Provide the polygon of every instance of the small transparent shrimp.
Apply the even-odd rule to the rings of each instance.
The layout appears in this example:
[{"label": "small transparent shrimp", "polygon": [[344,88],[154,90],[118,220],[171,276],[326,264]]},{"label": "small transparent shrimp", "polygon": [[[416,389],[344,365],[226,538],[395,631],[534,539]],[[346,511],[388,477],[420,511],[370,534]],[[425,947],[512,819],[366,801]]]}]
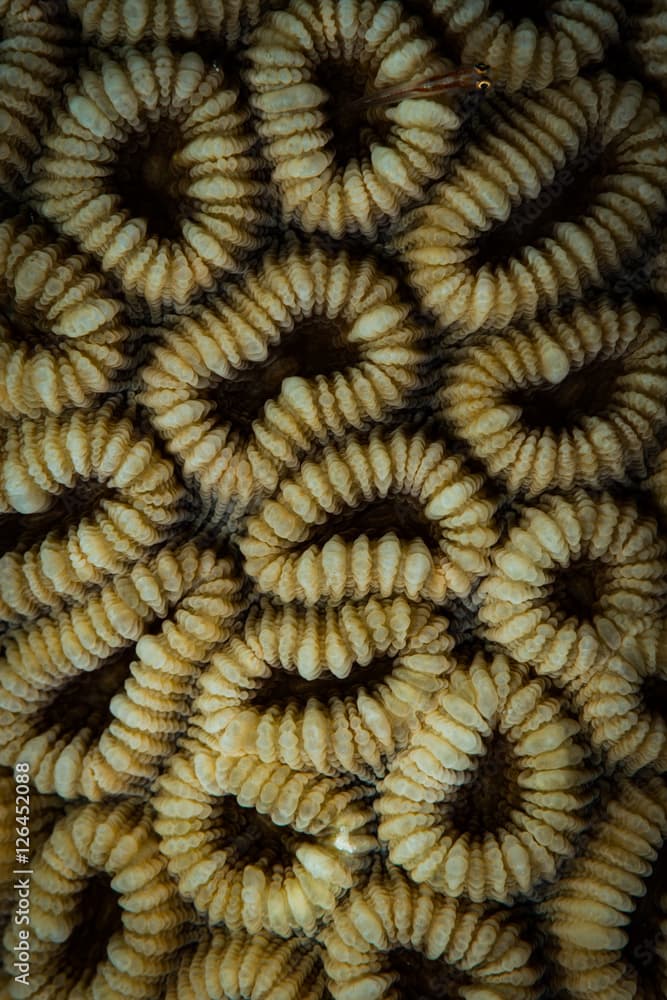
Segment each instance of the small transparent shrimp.
[{"label": "small transparent shrimp", "polygon": [[446,74],[432,77],[410,84],[404,83],[383,88],[370,95],[357,99],[348,106],[354,109],[396,103],[404,99],[426,95],[443,93],[452,90],[477,90],[484,94],[493,86],[489,74],[489,67],[483,63],[478,63],[471,67],[464,67]]}]

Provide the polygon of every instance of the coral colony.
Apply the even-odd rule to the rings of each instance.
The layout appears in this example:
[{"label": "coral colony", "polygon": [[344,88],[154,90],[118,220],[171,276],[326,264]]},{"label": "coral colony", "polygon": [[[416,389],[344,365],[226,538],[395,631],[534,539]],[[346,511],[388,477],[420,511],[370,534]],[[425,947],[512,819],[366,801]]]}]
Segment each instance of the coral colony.
[{"label": "coral colony", "polygon": [[12,1000],[655,1000],[667,996],[667,343],[667,0],[70,0],[0,0],[0,994]]}]

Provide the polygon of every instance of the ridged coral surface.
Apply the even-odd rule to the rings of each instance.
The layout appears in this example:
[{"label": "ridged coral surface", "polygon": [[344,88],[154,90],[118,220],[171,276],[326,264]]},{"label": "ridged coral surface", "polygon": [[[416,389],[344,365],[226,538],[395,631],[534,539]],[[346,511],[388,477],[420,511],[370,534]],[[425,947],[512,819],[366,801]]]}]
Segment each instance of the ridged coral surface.
[{"label": "ridged coral surface", "polygon": [[15,1000],[659,1000],[667,994],[667,2],[657,0],[0,0],[0,997]]}]

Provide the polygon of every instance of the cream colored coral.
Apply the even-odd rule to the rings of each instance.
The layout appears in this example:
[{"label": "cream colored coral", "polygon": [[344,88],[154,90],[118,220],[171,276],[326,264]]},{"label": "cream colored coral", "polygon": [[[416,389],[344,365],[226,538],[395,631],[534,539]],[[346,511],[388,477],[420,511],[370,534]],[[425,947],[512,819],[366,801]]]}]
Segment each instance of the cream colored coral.
[{"label": "cream colored coral", "polygon": [[294,931],[312,935],[320,919],[332,912],[340,895],[351,886],[365,854],[377,845],[369,827],[374,814],[365,801],[369,791],[338,778],[295,773],[283,765],[267,765],[248,755],[240,760],[214,756],[194,744],[187,752],[173,757],[153,803],[158,814],[155,824],[171,874],[177,878],[180,890],[212,924],[222,922],[232,931],[244,929],[253,934],[264,929],[287,938]]},{"label": "cream colored coral", "polygon": [[[258,227],[265,219],[259,198],[261,186],[255,178],[258,165],[245,111],[238,106],[238,92],[226,84],[222,70],[208,67],[197,52],[175,53],[161,45],[148,52],[126,48],[116,59],[98,53],[94,69],[84,68],[77,83],[66,91],[66,109],[57,112],[55,126],[44,141],[45,151],[35,167],[36,177],[30,192],[40,211],[100,261],[103,270],[114,274],[127,297],[146,303],[154,320],[168,307],[184,308],[195,294],[212,288],[219,274],[238,270],[245,250],[259,245]],[[146,215],[136,215],[115,185],[114,174],[123,150],[145,138],[149,141],[148,151],[139,146],[129,154],[133,185],[155,192],[165,205],[159,214],[170,219],[175,236],[155,234]]]},{"label": "cream colored coral", "polygon": [[660,451],[654,458],[651,464],[649,478],[646,480],[645,485],[657,506],[664,516],[667,517],[667,447],[663,447]]},{"label": "cream colored coral", "polygon": [[320,935],[324,945],[323,962],[329,979],[328,986],[334,1000],[353,998],[381,1000],[400,1000],[415,993],[418,981],[412,971],[401,979],[392,961],[392,951],[401,949],[408,952],[406,966],[418,968],[422,957],[438,970],[433,977],[440,988],[448,987],[446,996],[484,1000],[535,1000],[541,993],[538,983],[539,971],[534,963],[531,948],[507,913],[489,915],[478,905],[458,901],[436,893],[428,886],[416,886],[393,864],[376,859],[370,874],[363,884],[352,889]]},{"label": "cream colored coral", "polygon": [[658,83],[663,90],[667,85],[667,0],[649,0],[644,4],[640,5],[639,9],[631,12],[630,31],[630,40],[633,52],[639,59],[641,68],[646,75]]},{"label": "cream colored coral", "polygon": [[131,566],[157,544],[164,541],[183,518],[182,499],[185,492],[174,476],[172,465],[157,452],[152,439],[137,433],[129,416],[119,417],[119,399],[112,399],[95,411],[73,410],[60,417],[48,416],[41,422],[24,420],[12,425],[5,434],[0,459],[0,512],[15,511],[24,515],[49,509],[55,497],[86,481],[104,484],[104,493],[91,512],[62,533],[53,529],[43,540],[24,551],[10,551],[0,558],[0,618],[9,623],[35,618],[48,609],[59,610],[64,599],[84,600],[88,588]]},{"label": "cream colored coral", "polygon": [[441,174],[447,156],[452,152],[460,118],[452,107],[428,96],[401,101],[370,116],[352,106],[355,97],[344,100],[337,113],[343,118],[347,113],[357,149],[351,152],[340,148],[339,123],[330,116],[333,101],[343,81],[364,91],[440,75],[452,67],[434,53],[435,41],[424,34],[417,19],[407,17],[403,5],[393,0],[330,4],[327,0],[292,0],[286,10],[265,14],[247,52],[251,64],[246,76],[251,90],[250,102],[259,116],[259,131],[265,142],[265,152],[272,165],[272,179],[278,190],[284,219],[294,219],[308,233],[319,229],[337,238],[356,231],[374,238],[380,222],[396,217],[403,205],[422,195],[426,183]]},{"label": "cream colored coral", "polygon": [[[57,819],[63,814],[64,804],[56,796],[39,794],[29,783],[30,777],[27,769],[23,767],[13,774],[2,769],[0,773],[0,920],[3,924],[14,916],[16,901],[14,884],[16,880],[17,864],[28,844],[28,858],[34,858],[49,835]],[[26,795],[25,788],[27,783],[29,788]]]},{"label": "cream colored coral", "polygon": [[[653,1000],[667,994],[667,897],[661,890],[667,798],[651,789],[667,766],[667,598],[664,301],[667,144],[663,117],[658,0],[636,0],[613,41],[617,0],[388,0],[0,0],[0,314],[0,551],[0,924],[5,932],[14,910],[15,813],[11,765],[30,763],[36,1000],[413,1000],[446,996],[463,1000]],[[462,90],[475,81],[466,45],[483,27],[493,87],[483,100]],[[389,861],[390,848],[423,875],[451,837],[441,883],[461,896],[440,894]],[[106,846],[133,854],[126,891],[111,867],[79,873]],[[423,74],[452,70],[460,91],[428,92]],[[52,84],[41,72],[60,48],[70,82]],[[94,261],[61,228],[73,224],[95,236]],[[408,758],[415,764],[390,793],[381,781]],[[535,697],[531,728],[507,714]],[[52,198],[64,215],[51,232],[42,210]],[[0,970],[1,1000],[25,992]],[[87,798],[96,803],[83,828],[73,821]],[[548,76],[581,67],[571,81],[545,86]],[[437,753],[467,768],[436,773]],[[532,755],[531,740],[562,742]],[[296,177],[321,155],[319,174]],[[515,651],[507,673],[489,669]],[[134,893],[139,874],[160,876]],[[652,26],[640,40],[638,16]]]},{"label": "cream colored coral", "polygon": [[617,767],[625,774],[633,775],[647,766],[659,773],[667,772],[667,722],[662,713],[660,703],[655,705],[651,688],[667,679],[667,624],[659,619],[636,635],[625,639],[618,650],[601,660],[600,665],[566,688],[588,729],[587,736],[594,747],[602,751],[608,767]]},{"label": "cream colored coral", "polygon": [[[657,442],[657,437],[667,422],[667,336],[657,315],[645,314],[628,301],[619,307],[604,299],[592,308],[578,304],[571,312],[551,312],[545,320],[520,329],[511,327],[460,350],[446,365],[441,399],[444,415],[492,475],[501,477],[511,492],[520,491],[530,497],[549,489],[569,490],[574,484],[595,487],[610,480],[624,481],[628,471],[645,469],[644,456]],[[592,410],[589,396],[601,380],[603,397]],[[525,408],[532,405],[536,411],[535,418],[526,418]],[[555,423],[549,406],[556,404]]]},{"label": "cream colored coral", "polygon": [[636,273],[631,274],[626,280],[630,282],[638,281],[640,291],[655,291],[662,299],[667,293],[667,231],[664,227],[660,229],[654,250],[647,258],[642,268]]},{"label": "cream colored coral", "polygon": [[[13,765],[19,760],[29,763],[35,788],[69,799],[82,796],[97,801],[109,794],[145,794],[165,759],[175,750],[177,738],[185,731],[193,692],[200,665],[215,645],[224,639],[242,606],[239,583],[228,560],[217,559],[211,550],[200,551],[190,543],[173,552],[162,548],[151,567],[137,566],[127,575],[120,575],[84,605],[63,613],[54,620],[42,619],[29,628],[11,631],[4,637],[5,655],[0,661],[0,762]],[[68,700],[86,697],[91,706],[85,716],[77,719],[68,709]],[[157,616],[165,619],[156,635],[143,634]],[[135,641],[137,648],[121,657],[112,655]]]},{"label": "cream colored coral", "polygon": [[250,935],[243,931],[232,933],[220,929],[205,934],[195,950],[183,957],[177,975],[167,986],[165,1000],[198,1000],[213,995],[238,998],[242,1000],[280,1000],[294,997],[295,1000],[325,1000],[326,978],[322,966],[320,945],[311,938],[294,937],[284,940],[263,932]]},{"label": "cream colored coral", "polygon": [[[249,519],[239,543],[247,571],[261,591],[285,601],[299,600],[312,605],[322,598],[338,604],[346,598],[361,599],[373,593],[388,598],[404,593],[411,599],[429,598],[441,602],[448,593],[467,595],[476,576],[487,571],[487,552],[496,539],[492,503],[480,496],[481,477],[467,473],[460,458],[447,455],[442,443],[430,443],[424,434],[401,428],[391,433],[375,428],[366,440],[353,436],[326,448],[317,459],[305,461],[296,476],[283,482],[275,498],[263,502],[257,514]],[[360,532],[349,543],[336,533],[323,544],[307,544],[313,529],[345,509],[364,508],[387,497],[411,499],[424,522],[436,536],[431,548],[420,538],[403,539],[391,530],[375,540]]]},{"label": "cream colored coral", "polygon": [[0,188],[15,196],[24,188],[35,160],[41,149],[42,133],[50,111],[68,75],[68,63],[73,54],[74,33],[59,20],[56,6],[31,0],[4,0],[0,7],[1,27],[0,48]]},{"label": "cream colored coral", "polygon": [[[257,270],[245,275],[242,284],[169,326],[142,375],[145,388],[139,399],[148,409],[151,420],[210,507],[210,518],[229,523],[264,493],[275,490],[279,482],[314,444],[384,419],[404,404],[409,391],[417,387],[426,356],[419,345],[421,332],[397,292],[397,282],[381,272],[371,258],[354,260],[344,251],[331,252],[311,245],[288,245],[281,252],[271,251]],[[280,380],[276,393],[250,413],[253,425],[247,432],[235,418],[235,407],[245,410],[242,389],[238,401],[225,406],[225,393],[247,383],[252,401],[253,377],[261,385],[263,378],[271,387],[275,362],[271,355],[293,331],[298,339],[300,323],[322,323],[321,372],[306,378],[296,374]],[[294,363],[291,370],[299,372],[300,341],[285,349]],[[217,416],[213,388],[223,404],[223,415]],[[317,332],[308,328],[305,338],[317,337]],[[344,358],[351,352],[356,359],[348,365]],[[342,351],[342,361],[332,360]]]},{"label": "cream colored coral", "polygon": [[[408,744],[417,722],[416,713],[431,706],[445,675],[455,666],[449,654],[454,644],[447,630],[447,620],[434,614],[428,606],[412,605],[400,598],[392,602],[369,601],[365,607],[344,606],[334,611],[276,612],[269,605],[249,619],[244,631],[215,653],[200,680],[201,693],[194,704],[191,725],[197,728],[198,739],[226,757],[242,758],[249,754],[267,763],[281,762],[296,771],[311,770],[317,774],[350,774],[370,781],[382,775],[398,750]],[[380,643],[373,651],[383,661],[391,648],[391,660],[379,677],[366,681],[359,665],[360,678],[354,684],[331,686],[330,693],[310,692],[307,686],[294,698],[287,678],[281,684],[279,671],[289,670],[293,658],[309,663],[311,674],[318,658],[313,655],[313,640],[326,630],[328,639],[334,638],[339,620],[352,622],[356,619],[385,625]],[[280,631],[290,630],[292,625],[301,647],[294,653],[282,656]],[[256,639],[273,631],[274,658],[268,657]],[[273,698],[264,688],[272,683]]]},{"label": "cream colored coral", "polygon": [[[53,619],[46,617],[10,630],[3,637],[3,650],[9,671],[38,686],[55,679],[60,680],[73,675],[76,670],[95,670],[106,658],[139,638],[146,623],[166,615],[169,606],[174,604],[192,584],[199,569],[199,552],[196,546],[187,543],[180,552],[174,552],[168,547],[162,548],[148,565],[139,564],[87,595],[85,603],[64,609]],[[204,564],[211,563],[210,553],[204,553]]]},{"label": "cream colored coral", "polygon": [[[603,286],[606,276],[618,271],[640,252],[642,243],[653,231],[660,213],[667,207],[667,120],[654,97],[645,94],[637,81],[619,82],[605,72],[590,79],[580,78],[518,101],[502,103],[498,111],[480,109],[482,126],[475,142],[468,146],[447,180],[437,187],[425,205],[404,215],[394,240],[421,303],[435,315],[450,339],[459,339],[483,327],[498,329],[519,318],[532,319],[540,308],[553,306],[566,296],[579,297],[586,288]],[[513,239],[509,251],[487,261],[478,258],[484,234],[511,220],[519,206],[527,208],[544,192],[544,205],[537,201],[537,217],[553,203],[555,196],[576,188],[578,170],[588,169],[601,156],[605,160],[585,209],[571,217],[544,223],[544,233],[522,247],[520,235]],[[568,181],[560,181],[558,171],[564,168],[571,174]]]},{"label": "cream colored coral", "polygon": [[100,740],[100,756],[122,776],[114,789],[134,792],[148,781],[154,781],[167,758],[176,748],[178,738],[186,732],[192,710],[192,701],[201,669],[216,648],[227,639],[246,603],[242,592],[243,582],[237,574],[231,560],[218,558],[212,566],[204,568],[196,585],[178,605],[171,620],[166,620],[158,634],[141,636],[136,646],[136,659],[131,666],[132,678],[110,703],[112,721]]},{"label": "cream colored coral", "polygon": [[[24,415],[36,420],[46,411],[59,415],[67,406],[89,406],[96,394],[111,391],[113,375],[130,362],[126,352],[131,338],[121,302],[106,289],[102,276],[88,257],[75,254],[67,241],[54,239],[43,226],[31,225],[20,215],[0,223],[0,302],[5,304],[9,323],[0,321],[0,425]],[[23,341],[22,330],[27,327],[31,333],[28,342]]]},{"label": "cream colored coral", "polygon": [[400,597],[392,600],[380,600],[372,597],[361,603],[346,602],[339,607],[330,606],[305,608],[299,605],[275,605],[264,599],[251,608],[245,624],[244,638],[254,655],[291,673],[296,672],[307,681],[330,675],[342,679],[350,677],[353,667],[367,667],[377,655],[396,657],[411,644],[413,635],[418,636],[423,650],[422,667],[427,670],[428,656],[443,657],[449,653],[448,624],[446,619]]},{"label": "cream colored coral", "polygon": [[229,45],[238,42],[243,26],[256,23],[259,15],[260,0],[66,0],[69,12],[80,19],[84,38],[96,40],[103,45],[124,44],[135,44],[149,40],[164,41],[170,38],[194,39],[199,33],[222,40]]},{"label": "cream colored coral", "polygon": [[[654,520],[640,515],[634,503],[617,501],[605,493],[595,495],[576,490],[569,497],[550,495],[522,508],[518,522],[510,528],[506,540],[495,550],[491,572],[478,589],[480,619],[485,625],[484,634],[521,662],[529,663],[540,673],[555,676],[560,685],[583,676],[610,650],[617,649],[625,637],[640,634],[664,608],[667,597],[667,551]],[[559,592],[564,588],[565,607]]]},{"label": "cream colored coral", "polygon": [[619,26],[624,14],[623,5],[617,0],[557,0],[536,7],[534,20],[527,16],[512,18],[512,4],[495,3],[490,0],[432,0],[433,11],[441,18],[446,34],[454,39],[461,48],[461,60],[465,63],[485,62],[489,65],[491,77],[509,91],[517,91],[524,87],[540,90],[556,81],[574,78],[588,63],[601,61],[606,47],[619,41]]},{"label": "cream colored coral", "polygon": [[658,987],[653,996],[661,996],[667,981],[664,935],[667,930],[667,900],[657,904],[663,930],[656,940],[652,935],[644,939],[640,954],[624,951],[628,942],[628,929],[639,900],[646,891],[645,884],[667,836],[667,787],[663,779],[655,777],[644,783],[632,783],[625,779],[617,783],[588,841],[551,897],[540,907],[546,919],[549,949],[556,964],[557,982],[573,1000],[590,1000],[602,996],[625,998],[650,996],[641,989],[647,960],[651,962],[650,974]]},{"label": "cream colored coral", "polygon": [[[158,1000],[162,996],[165,978],[177,967],[180,949],[195,937],[191,910],[180,900],[153,832],[149,809],[131,798],[119,803],[77,805],[59,822],[33,862],[30,880],[30,964],[29,987],[13,980],[8,994],[17,1000],[27,997],[52,1000],[68,995],[103,997],[107,1000],[141,996],[145,1000]],[[115,924],[113,910],[118,914],[120,926],[102,945],[102,960],[90,965],[88,954],[81,954],[76,962],[68,961],[69,944],[82,924],[99,919],[101,935]],[[4,934],[5,960],[18,942],[18,927],[11,922]],[[101,877],[111,881],[107,892],[99,886],[93,905],[84,893],[91,880]]]},{"label": "cream colored coral", "polygon": [[[434,708],[426,712],[408,747],[396,756],[382,785],[376,807],[380,820],[378,838],[387,845],[391,861],[403,867],[416,883],[425,883],[449,896],[504,902],[532,893],[541,881],[554,879],[560,860],[575,853],[574,837],[586,827],[579,813],[592,797],[586,788],[595,774],[583,764],[587,752],[577,741],[581,726],[563,713],[556,699],[548,697],[543,680],[531,680],[526,672],[499,655],[488,662],[478,653],[469,667],[455,671],[444,684]],[[494,827],[484,830],[468,829],[469,812],[460,823],[456,817],[457,800],[472,784],[485,754],[496,751],[491,788],[470,792],[469,808],[475,810],[479,797],[491,796]],[[492,740],[495,734],[505,738],[507,750],[501,761]]]}]

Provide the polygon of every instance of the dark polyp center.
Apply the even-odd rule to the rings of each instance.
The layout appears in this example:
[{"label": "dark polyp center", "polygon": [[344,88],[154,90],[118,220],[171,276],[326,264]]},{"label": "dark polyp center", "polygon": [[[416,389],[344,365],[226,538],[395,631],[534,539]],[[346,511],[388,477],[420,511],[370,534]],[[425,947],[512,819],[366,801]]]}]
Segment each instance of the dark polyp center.
[{"label": "dark polyp center", "polygon": [[219,842],[221,849],[236,847],[246,865],[263,859],[271,866],[281,865],[286,868],[291,865],[292,859],[288,847],[293,837],[286,828],[273,823],[270,818],[251,807],[241,807],[233,796],[225,796],[221,801],[218,811],[221,834]]},{"label": "dark polyp center", "polygon": [[655,5],[655,0],[632,0],[632,4],[627,5],[632,7],[632,15],[637,18],[653,14],[654,13]]},{"label": "dark polyp center", "polygon": [[122,651],[91,672],[82,670],[62,687],[54,699],[42,712],[41,727],[45,731],[56,725],[60,738],[71,739],[84,727],[100,735],[112,719],[109,705],[112,697],[123,689],[125,681],[130,675],[130,667],[133,657],[133,647]]},{"label": "dark polyp center", "polygon": [[351,159],[360,158],[367,154],[371,132],[367,107],[358,106],[356,102],[370,92],[367,80],[353,67],[343,63],[326,61],[319,64],[313,82],[324,90],[329,96],[325,106],[326,122],[333,134],[332,145],[336,163],[340,166],[347,164]]},{"label": "dark polyp center", "polygon": [[360,688],[368,688],[380,682],[391,673],[395,664],[391,657],[377,657],[364,667],[354,663],[347,678],[338,678],[327,672],[315,679],[307,680],[297,673],[293,673],[278,669],[273,672],[269,678],[263,681],[261,686],[252,697],[252,705],[259,709],[278,706],[282,709],[291,701],[296,701],[304,708],[312,697],[325,705],[333,697],[341,699],[348,697],[354,697]]},{"label": "dark polyp center", "polygon": [[522,408],[522,421],[530,428],[551,428],[556,431],[565,430],[574,427],[582,417],[603,415],[608,408],[615,389],[617,378],[624,372],[621,360],[611,359],[593,363],[572,371],[558,385],[552,385],[518,389],[508,395],[508,402]]},{"label": "dark polyp center", "polygon": [[[228,84],[231,77],[235,83],[238,76],[238,67],[235,53],[225,50],[222,46],[219,38],[203,31],[197,33],[196,51],[208,67],[217,67],[224,72],[225,83]],[[174,17],[174,22],[169,26],[174,30],[174,34],[169,39],[169,51],[181,55],[191,53],[193,49],[192,39],[178,34],[178,26]]]},{"label": "dark polyp center", "polygon": [[553,5],[553,0],[491,0],[489,14],[500,13],[506,21],[515,26],[525,19],[532,21],[540,29],[548,28],[550,24],[550,9]]},{"label": "dark polyp center", "polygon": [[62,344],[58,337],[51,332],[50,325],[46,322],[41,324],[37,315],[33,312],[28,313],[17,310],[9,299],[2,299],[0,303],[0,324],[6,327],[13,343],[24,344],[33,349],[40,347],[62,348]]},{"label": "dark polyp center", "polygon": [[398,974],[398,994],[402,1000],[449,1000],[460,995],[459,988],[470,983],[468,975],[449,964],[443,959],[430,960],[419,952],[404,948],[397,948],[388,955],[388,969]]},{"label": "dark polyp center", "polygon": [[645,882],[646,894],[638,900],[629,924],[625,929],[628,935],[628,941],[622,953],[622,959],[628,962],[636,972],[640,987],[637,995],[648,1000],[664,1000],[664,979],[661,971],[664,967],[664,932],[661,932],[660,925],[665,916],[660,903],[664,895],[667,876],[667,850],[663,845],[653,866],[652,873]]},{"label": "dark polyp center", "polygon": [[657,675],[653,675],[646,678],[642,684],[642,690],[644,702],[649,711],[657,713],[667,722],[667,678]]},{"label": "dark polyp center", "polygon": [[449,623],[448,630],[455,642],[457,655],[467,661],[472,659],[476,653],[482,651],[482,645],[478,637],[480,625],[476,611],[471,609],[462,599],[456,597],[447,599],[447,618]]},{"label": "dark polyp center", "polygon": [[135,217],[148,219],[149,235],[171,239],[179,238],[181,221],[188,214],[190,207],[188,201],[179,191],[184,174],[173,164],[173,156],[182,143],[182,137],[177,127],[172,122],[162,122],[152,130],[130,136],[118,153],[114,169],[114,187],[121,196],[124,205]]},{"label": "dark polyp center", "polygon": [[391,497],[371,502],[354,509],[347,509],[338,514],[332,515],[321,525],[311,532],[306,540],[295,548],[303,550],[314,544],[320,546],[335,536],[340,536],[347,542],[351,542],[359,536],[364,535],[371,539],[378,539],[388,533],[393,532],[402,540],[419,538],[433,551],[439,550],[437,524],[426,518],[422,510],[410,498],[403,496]]},{"label": "dark polyp center", "polygon": [[468,832],[472,837],[483,837],[486,832],[493,833],[508,825],[511,812],[520,807],[520,794],[509,768],[512,757],[510,744],[504,736],[496,733],[488,743],[484,755],[477,759],[473,777],[467,784],[456,790],[451,801],[441,805],[443,813],[460,833]]},{"label": "dark polyp center", "polygon": [[292,330],[283,334],[279,343],[272,347],[266,360],[238,371],[231,379],[215,379],[206,395],[215,402],[219,415],[247,433],[256,419],[260,418],[266,402],[278,397],[284,379],[295,375],[309,380],[319,375],[327,376],[357,364],[360,358],[358,350],[349,344],[341,325],[325,318],[311,317],[295,324]]},{"label": "dark polyp center", "polygon": [[495,266],[506,264],[507,260],[516,257],[521,247],[534,246],[554,235],[554,227],[560,222],[574,222],[589,213],[592,205],[605,186],[604,177],[614,168],[613,154],[591,144],[584,147],[578,156],[557,171],[551,183],[543,187],[535,198],[524,201],[512,210],[506,221],[494,225],[478,239],[475,261],[478,268],[484,265]]},{"label": "dark polyp center", "polygon": [[45,511],[29,514],[12,513],[0,515],[0,556],[9,551],[20,551],[41,541],[52,531],[57,531],[60,536],[64,536],[68,528],[92,512],[101,499],[112,496],[114,492],[95,480],[81,480],[74,487],[54,497],[52,505]]},{"label": "dark polyp center", "polygon": [[109,941],[116,932],[122,928],[122,912],[118,900],[118,895],[111,887],[111,879],[106,873],[101,872],[88,879],[76,909],[79,919],[67,942],[65,954],[61,960],[61,967],[69,972],[73,970],[80,986],[85,986],[92,978],[99,962],[105,958]]},{"label": "dark polyp center", "polygon": [[553,598],[563,618],[572,618],[582,621],[591,619],[597,610],[597,604],[604,590],[606,575],[605,567],[601,562],[582,558],[572,563],[567,567],[557,572],[552,587]]},{"label": "dark polyp center", "polygon": [[43,518],[44,514],[37,514],[27,515],[15,513],[8,514],[0,514],[0,557],[2,557],[5,553],[22,548],[21,543],[21,538],[29,524],[35,525],[35,518]]}]

